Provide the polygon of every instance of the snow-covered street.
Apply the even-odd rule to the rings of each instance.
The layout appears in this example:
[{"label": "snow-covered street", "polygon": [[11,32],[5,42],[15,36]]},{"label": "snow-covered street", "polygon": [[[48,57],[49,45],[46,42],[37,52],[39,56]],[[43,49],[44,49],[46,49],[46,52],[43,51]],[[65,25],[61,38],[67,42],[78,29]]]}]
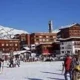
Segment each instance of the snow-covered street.
[{"label": "snow-covered street", "polygon": [[21,66],[19,67],[12,68],[8,68],[5,66],[3,71],[0,75],[0,80],[64,80],[64,77],[61,70],[62,68],[62,62],[24,62],[26,63],[22,62],[21,61]]}]

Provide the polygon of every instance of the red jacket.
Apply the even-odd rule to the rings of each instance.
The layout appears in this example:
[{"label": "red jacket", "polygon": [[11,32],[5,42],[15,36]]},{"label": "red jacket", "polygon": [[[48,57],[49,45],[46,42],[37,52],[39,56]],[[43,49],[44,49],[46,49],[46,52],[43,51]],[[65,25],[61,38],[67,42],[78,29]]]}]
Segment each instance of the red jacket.
[{"label": "red jacket", "polygon": [[66,57],[65,61],[64,62],[65,70],[69,71],[70,70],[72,58],[70,57]]}]

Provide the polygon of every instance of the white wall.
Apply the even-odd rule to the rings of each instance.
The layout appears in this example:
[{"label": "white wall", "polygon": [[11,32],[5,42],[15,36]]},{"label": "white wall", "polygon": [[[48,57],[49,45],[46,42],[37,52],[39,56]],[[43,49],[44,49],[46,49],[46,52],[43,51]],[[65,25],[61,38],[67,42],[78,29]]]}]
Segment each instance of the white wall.
[{"label": "white wall", "polygon": [[60,42],[60,51],[61,55],[65,55],[68,51],[69,54],[70,51],[70,54],[74,54],[75,50],[74,45],[74,41],[67,41],[65,42]]}]

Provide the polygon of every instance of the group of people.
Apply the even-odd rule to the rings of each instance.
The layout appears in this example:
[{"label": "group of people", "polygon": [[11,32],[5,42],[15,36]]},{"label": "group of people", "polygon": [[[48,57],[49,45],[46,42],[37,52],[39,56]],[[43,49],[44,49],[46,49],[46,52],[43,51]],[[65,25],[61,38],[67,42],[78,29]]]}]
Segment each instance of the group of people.
[{"label": "group of people", "polygon": [[[66,56],[64,60],[63,67],[64,72],[65,70],[64,74],[65,80],[68,80],[68,73],[70,77],[70,80],[74,80],[74,76],[75,68],[77,65],[80,65],[80,60],[78,58],[79,56],[78,55],[74,55],[72,56],[68,54],[66,54]],[[76,79],[75,78],[75,80],[76,80]]]},{"label": "group of people", "polygon": [[[20,58],[18,57],[13,56],[11,57],[7,60],[7,63],[8,67],[16,67],[16,66],[20,67]],[[0,58],[0,73],[4,72],[3,71],[3,69],[5,61],[3,58]]]},{"label": "group of people", "polygon": [[16,64],[19,68],[20,66],[20,59],[19,58],[11,57],[10,56],[9,63],[9,67],[16,67]]}]

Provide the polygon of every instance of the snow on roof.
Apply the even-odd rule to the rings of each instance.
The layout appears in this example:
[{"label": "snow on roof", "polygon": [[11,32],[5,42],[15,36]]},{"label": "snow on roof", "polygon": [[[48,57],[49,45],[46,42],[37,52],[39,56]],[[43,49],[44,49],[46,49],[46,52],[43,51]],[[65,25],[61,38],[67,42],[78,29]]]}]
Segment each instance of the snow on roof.
[{"label": "snow on roof", "polygon": [[62,25],[60,29],[68,28],[77,24],[78,23],[74,23],[69,25],[63,26]]},{"label": "snow on roof", "polygon": [[[20,51],[15,51],[14,50],[13,55],[15,55],[27,52],[26,50],[22,50]],[[10,55],[10,53],[2,53],[2,55]]]},{"label": "snow on roof", "polygon": [[14,50],[13,55],[15,55],[27,52],[26,50],[22,50],[20,51],[15,51]]},{"label": "snow on roof", "polygon": [[70,37],[68,38],[59,38],[59,40],[64,40],[75,39],[80,39],[80,37]]},{"label": "snow on roof", "polygon": [[57,30],[53,30],[52,33],[58,33],[60,31],[56,29]]},{"label": "snow on roof", "polygon": [[31,44],[31,46],[35,46],[35,44]]},{"label": "snow on roof", "polygon": [[10,53],[2,53],[2,55],[10,55]]},{"label": "snow on roof", "polygon": [[29,50],[31,49],[28,47],[23,47],[24,49]]}]

